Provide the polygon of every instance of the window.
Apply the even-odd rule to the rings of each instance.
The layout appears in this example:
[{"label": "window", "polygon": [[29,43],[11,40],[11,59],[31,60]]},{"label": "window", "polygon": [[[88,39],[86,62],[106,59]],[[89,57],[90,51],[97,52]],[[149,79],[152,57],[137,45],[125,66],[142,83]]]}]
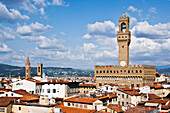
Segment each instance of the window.
[{"label": "window", "polygon": [[72,103],[72,106],[74,106],[74,103]]},{"label": "window", "polygon": [[108,69],[107,72],[108,73],[109,73]]},{"label": "window", "polygon": [[121,37],[124,38],[124,36]]},{"label": "window", "polygon": [[124,102],[122,102],[122,106],[124,106]]},{"label": "window", "polygon": [[105,70],[102,72],[105,73]]},{"label": "window", "polygon": [[138,70],[136,70],[136,73],[138,73]]},{"label": "window", "polygon": [[120,101],[119,100],[118,105],[120,105]]},{"label": "window", "polygon": [[97,109],[97,106],[95,106],[95,109]]},{"label": "window", "polygon": [[136,84],[137,87],[140,87],[140,84]]},{"label": "window", "polygon": [[21,109],[21,107],[19,107],[19,112]]},{"label": "window", "polygon": [[56,89],[53,89],[53,93],[56,93]]},{"label": "window", "polygon": [[116,72],[119,73],[119,71]]},{"label": "window", "polygon": [[108,90],[108,87],[106,87],[106,90]]},{"label": "window", "polygon": [[11,93],[11,96],[13,96],[13,93]]},{"label": "window", "polygon": [[119,71],[122,72],[122,70]]},{"label": "window", "polygon": [[84,105],[84,108],[87,108],[87,105]]},{"label": "window", "polygon": [[132,72],[133,74],[133,69]]},{"label": "window", "polygon": [[104,85],[107,85],[107,83],[104,83]]},{"label": "window", "polygon": [[114,73],[117,73],[115,71],[114,69]]},{"label": "window", "polygon": [[102,83],[99,83],[99,86],[102,86]]},{"label": "window", "polygon": [[6,94],[6,98],[8,95],[9,94]]},{"label": "window", "polygon": [[128,104],[128,102],[125,103]]},{"label": "window", "polygon": [[142,70],[140,70],[140,73],[142,73]]},{"label": "window", "polygon": [[127,36],[124,37],[127,38]]},{"label": "window", "polygon": [[124,48],[124,46],[121,47]]},{"label": "window", "polygon": [[83,108],[83,106],[84,105],[80,104],[80,108]]},{"label": "window", "polygon": [[99,72],[102,73],[102,71]]},{"label": "window", "polygon": [[110,73],[112,73],[112,70],[110,70]]},{"label": "window", "polygon": [[47,92],[50,93],[50,89],[47,89]]},{"label": "window", "polygon": [[134,86],[133,82],[131,85],[131,88],[135,87]]},{"label": "window", "polygon": [[76,107],[78,107],[78,104],[75,104]]},{"label": "window", "polygon": [[98,70],[95,72],[98,73]]},{"label": "window", "polygon": [[128,73],[130,73],[130,70],[128,70]]},{"label": "window", "polygon": [[70,106],[70,103],[68,103],[68,106]]},{"label": "window", "polygon": [[124,98],[124,94],[122,94],[122,98]]},{"label": "window", "polygon": [[126,72],[126,70],[123,71]]},{"label": "window", "polygon": [[120,39],[120,36],[119,37]]},{"label": "window", "polygon": [[42,89],[42,93],[44,93],[44,89]]},{"label": "window", "polygon": [[127,97],[128,99],[128,94]]},{"label": "window", "polygon": [[126,30],[126,24],[123,22],[121,25],[121,31],[125,32]]}]

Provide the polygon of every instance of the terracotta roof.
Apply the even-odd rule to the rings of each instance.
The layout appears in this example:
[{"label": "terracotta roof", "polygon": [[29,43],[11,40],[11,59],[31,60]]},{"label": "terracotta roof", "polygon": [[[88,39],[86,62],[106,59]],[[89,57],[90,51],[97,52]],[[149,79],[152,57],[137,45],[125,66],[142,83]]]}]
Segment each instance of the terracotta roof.
[{"label": "terracotta roof", "polygon": [[0,97],[0,106],[2,107],[6,107],[7,106],[15,100],[19,99],[21,97]]},{"label": "terracotta roof", "polygon": [[68,107],[61,105],[57,105],[59,106],[55,106],[55,108],[61,108],[62,112],[65,113],[95,113],[98,111],[96,110],[82,109],[80,108]]},{"label": "terracotta roof", "polygon": [[94,84],[79,84],[80,87],[96,87],[96,85]]},{"label": "terracotta roof", "polygon": [[102,93],[102,95],[108,96],[110,98],[116,98],[118,96],[116,94],[110,93]]},{"label": "terracotta roof", "polygon": [[28,101],[39,100],[39,98],[38,97],[30,96],[24,96],[20,98],[20,101]]},{"label": "terracotta roof", "polygon": [[97,100],[99,99],[97,98],[92,98],[94,99],[90,98],[82,98],[74,97],[70,97],[72,98],[64,99],[64,101],[68,102],[72,102],[85,103],[90,103],[91,104]]},{"label": "terracotta roof", "polygon": [[[149,95],[149,100],[157,99],[161,99],[161,97],[155,94],[150,94],[149,92],[148,97]],[[145,93],[141,93],[142,96],[143,94],[145,98],[147,98],[147,94]]]},{"label": "terracotta roof", "polygon": [[148,113],[153,109],[155,108],[150,108],[150,109],[143,107],[132,107],[128,109],[123,113]]},{"label": "terracotta roof", "polygon": [[146,101],[148,103],[160,103],[165,105],[169,100],[170,102],[170,99],[164,99],[162,100],[158,99],[155,99]]},{"label": "terracotta roof", "polygon": [[125,112],[120,108],[123,106],[116,104],[110,104],[106,107],[112,109],[113,109],[117,112]]},{"label": "terracotta roof", "polygon": [[134,89],[126,88],[118,88],[117,90],[127,94],[132,95],[139,96],[141,94],[132,90]]}]

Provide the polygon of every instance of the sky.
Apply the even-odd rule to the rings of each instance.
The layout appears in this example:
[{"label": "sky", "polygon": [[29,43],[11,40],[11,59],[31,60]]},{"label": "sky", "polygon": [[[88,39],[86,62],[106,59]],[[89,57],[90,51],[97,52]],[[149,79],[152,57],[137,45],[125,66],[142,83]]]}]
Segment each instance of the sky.
[{"label": "sky", "polygon": [[37,65],[37,63],[42,63],[46,67],[68,67],[80,69],[93,69],[95,65],[118,65],[118,46],[116,37],[117,35],[119,21],[119,17],[122,17],[125,8],[126,15],[130,17],[130,21],[131,41],[129,53],[130,57],[130,65],[143,65],[141,64],[161,66],[170,64],[170,17],[169,13],[170,9],[170,0],[0,0],[0,63],[3,63],[18,66],[25,66],[27,56],[29,56],[31,65],[32,67]]}]

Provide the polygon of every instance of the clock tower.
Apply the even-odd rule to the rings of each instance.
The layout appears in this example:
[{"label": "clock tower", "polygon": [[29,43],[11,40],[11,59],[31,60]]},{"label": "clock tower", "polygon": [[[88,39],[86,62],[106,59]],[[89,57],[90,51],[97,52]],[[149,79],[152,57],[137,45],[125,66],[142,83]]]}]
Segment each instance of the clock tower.
[{"label": "clock tower", "polygon": [[119,17],[119,31],[117,31],[117,40],[119,47],[119,66],[123,66],[122,67],[130,65],[129,64],[129,47],[131,40],[131,32],[129,30],[129,17],[125,15],[125,11],[124,10],[123,17]]}]

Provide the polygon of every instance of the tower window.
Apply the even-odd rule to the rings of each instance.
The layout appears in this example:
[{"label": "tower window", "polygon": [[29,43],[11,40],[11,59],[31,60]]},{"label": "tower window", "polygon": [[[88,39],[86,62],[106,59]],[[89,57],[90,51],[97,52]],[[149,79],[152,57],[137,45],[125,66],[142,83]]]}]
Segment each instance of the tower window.
[{"label": "tower window", "polygon": [[121,25],[121,31],[124,31],[125,33],[126,29],[126,24],[123,22]]},{"label": "tower window", "polygon": [[124,37],[127,38],[127,36]]},{"label": "tower window", "polygon": [[121,47],[124,48],[124,46]]},{"label": "tower window", "polygon": [[109,73],[108,69],[107,72],[108,73]]},{"label": "tower window", "polygon": [[124,36],[121,37],[124,38]]},{"label": "tower window", "polygon": [[136,73],[138,73],[138,70],[136,70]]},{"label": "tower window", "polygon": [[140,73],[142,73],[142,70],[140,70]]},{"label": "tower window", "polygon": [[128,70],[128,73],[130,73],[130,70]]},{"label": "tower window", "polygon": [[99,72],[102,73],[102,71]]},{"label": "tower window", "polygon": [[126,70],[123,71],[126,72]]},{"label": "tower window", "polygon": [[110,73],[112,73],[112,70],[110,70]]},{"label": "tower window", "polygon": [[122,70],[119,71],[122,72]]},{"label": "tower window", "polygon": [[115,74],[115,69],[114,72]]},{"label": "tower window", "polygon": [[98,73],[98,71],[95,72]]},{"label": "tower window", "polygon": [[120,39],[120,36],[119,37]]},{"label": "tower window", "polygon": [[105,70],[102,72],[105,73]]}]

